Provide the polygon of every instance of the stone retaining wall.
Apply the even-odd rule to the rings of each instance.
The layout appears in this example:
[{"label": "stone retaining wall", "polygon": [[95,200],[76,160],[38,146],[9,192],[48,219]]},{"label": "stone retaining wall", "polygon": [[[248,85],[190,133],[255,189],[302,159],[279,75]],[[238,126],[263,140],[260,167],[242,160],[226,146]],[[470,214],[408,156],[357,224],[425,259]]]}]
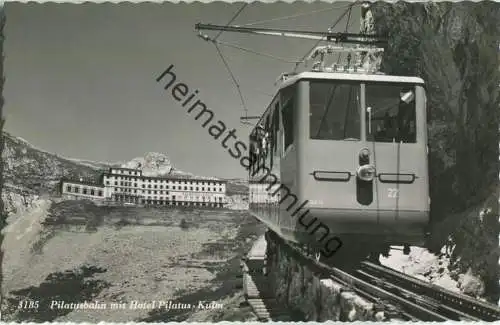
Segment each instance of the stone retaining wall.
[{"label": "stone retaining wall", "polygon": [[328,278],[326,275],[316,274],[309,268],[305,266],[303,258],[292,250],[278,244],[275,237],[268,232],[266,236],[267,246],[266,250],[267,260],[268,276],[279,304],[284,304],[291,311],[299,312],[304,315],[307,321],[324,321],[328,320],[347,321],[379,321],[384,319],[383,311],[377,311],[376,306]]}]

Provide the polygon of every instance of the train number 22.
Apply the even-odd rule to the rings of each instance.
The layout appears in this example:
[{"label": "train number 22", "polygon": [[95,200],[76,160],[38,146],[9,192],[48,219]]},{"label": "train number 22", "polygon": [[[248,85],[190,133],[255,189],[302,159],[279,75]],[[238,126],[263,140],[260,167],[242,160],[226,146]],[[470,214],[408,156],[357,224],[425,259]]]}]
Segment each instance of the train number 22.
[{"label": "train number 22", "polygon": [[395,188],[389,188],[388,191],[388,198],[398,198],[399,196],[399,189]]}]

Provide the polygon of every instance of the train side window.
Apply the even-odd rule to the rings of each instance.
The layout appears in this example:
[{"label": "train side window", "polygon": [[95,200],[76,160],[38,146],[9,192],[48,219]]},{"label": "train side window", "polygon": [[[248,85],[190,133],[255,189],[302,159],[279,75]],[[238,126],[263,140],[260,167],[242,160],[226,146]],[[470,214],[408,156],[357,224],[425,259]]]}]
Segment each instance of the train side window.
[{"label": "train side window", "polygon": [[273,154],[276,154],[278,145],[278,138],[280,126],[279,123],[280,123],[280,119],[279,112],[280,114],[279,107],[279,103],[278,101],[275,105],[273,116],[273,135],[272,139],[273,147]]},{"label": "train side window", "polygon": [[342,83],[341,82],[323,81],[311,81],[309,94],[310,98],[310,138],[320,140],[360,140],[361,127],[360,118],[360,85],[356,83]]},{"label": "train side window", "polygon": [[274,164],[275,142],[276,135],[275,130],[275,119],[276,111],[272,110],[271,111],[270,119],[269,140],[269,148],[270,164],[269,168],[272,170]]},{"label": "train side window", "polygon": [[367,112],[366,117],[367,121],[366,126],[367,141],[384,142],[393,142],[416,143],[416,115],[415,86],[406,84],[384,84],[366,83],[366,108]]},{"label": "train side window", "polygon": [[282,98],[281,102],[283,103],[282,110],[282,114],[284,133],[284,149],[283,154],[287,150],[289,146],[293,143],[294,139],[294,133],[295,95],[294,97],[295,90],[295,86],[290,86],[282,90]]},{"label": "train side window", "polygon": [[263,167],[269,167],[268,154],[269,156],[269,135],[270,125],[269,127],[270,119],[267,115],[262,118],[266,122],[260,121],[250,135],[250,157],[251,167],[250,169],[252,173],[257,171]]},{"label": "train side window", "polygon": [[271,140],[272,132],[272,119],[271,112],[270,112],[266,119],[266,121],[262,143],[265,163],[266,167],[270,169],[272,168],[272,152],[271,148],[272,138]]},{"label": "train side window", "polygon": [[258,166],[258,158],[259,160],[258,153],[259,153],[258,146],[258,139],[256,129],[255,129],[251,132],[250,137],[250,145],[249,152],[250,164],[249,173],[251,174],[255,172],[257,170]]}]

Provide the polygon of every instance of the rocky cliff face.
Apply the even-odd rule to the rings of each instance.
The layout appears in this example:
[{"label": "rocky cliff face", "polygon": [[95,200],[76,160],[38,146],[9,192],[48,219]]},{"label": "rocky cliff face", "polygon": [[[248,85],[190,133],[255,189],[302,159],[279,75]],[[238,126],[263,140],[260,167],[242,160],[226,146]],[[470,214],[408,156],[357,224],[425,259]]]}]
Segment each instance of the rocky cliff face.
[{"label": "rocky cliff face", "polygon": [[428,113],[428,134],[431,208],[431,235],[426,245],[432,251],[438,254],[450,237],[455,246],[449,267],[462,273],[470,271],[484,280],[486,296],[492,301],[497,301],[499,294],[498,238],[499,234],[498,210],[498,162],[499,154],[498,135],[500,96],[500,71],[492,67],[498,66],[498,37],[500,30],[500,4],[492,2],[472,3],[468,2],[414,3],[399,2],[395,4],[376,2],[371,6],[376,34],[388,35],[389,44],[383,56],[382,71],[389,74],[422,77],[426,83]]},{"label": "rocky cliff face", "polygon": [[44,151],[35,147],[23,139],[4,133],[5,147],[2,156],[4,167],[4,181],[6,185],[19,190],[33,191],[39,193],[50,193],[59,180],[63,177],[74,177],[97,178],[102,170],[107,165],[95,163],[92,167],[89,163],[85,164]]},{"label": "rocky cliff face", "polygon": [[40,197],[32,192],[20,190],[10,187],[4,187],[2,191],[2,198],[4,205],[5,212],[9,215],[17,214],[19,211],[31,208],[34,201],[35,201]]}]

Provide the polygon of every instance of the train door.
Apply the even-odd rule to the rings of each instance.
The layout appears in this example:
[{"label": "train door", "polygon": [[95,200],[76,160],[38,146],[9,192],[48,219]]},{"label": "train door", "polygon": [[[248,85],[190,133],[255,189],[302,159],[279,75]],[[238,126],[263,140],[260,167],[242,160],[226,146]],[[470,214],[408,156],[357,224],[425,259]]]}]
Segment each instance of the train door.
[{"label": "train door", "polygon": [[421,85],[397,83],[382,83],[368,82],[364,84],[365,92],[365,109],[366,113],[365,128],[367,150],[369,163],[375,167],[377,177],[372,182],[373,199],[364,203],[368,208],[382,212],[377,214],[379,225],[390,225],[394,223],[421,222],[411,218],[427,208],[428,200],[428,187],[425,114],[425,96]]},{"label": "train door", "polygon": [[358,165],[358,154],[364,146],[362,139],[361,106],[362,102],[361,83],[357,81],[331,80],[310,80],[308,84],[308,103],[302,115],[302,120],[306,131],[301,157],[305,157],[302,164],[303,190],[304,199],[308,199],[310,208],[317,209],[317,215],[324,213],[325,217],[334,211],[340,214],[334,219],[341,222],[346,222],[362,216],[349,212],[358,207],[354,193],[356,193],[356,180],[354,174]]},{"label": "train door", "polygon": [[270,124],[270,128],[269,132],[270,136],[269,143],[270,147],[269,151],[270,161],[270,169],[272,177],[269,177],[272,183],[270,184],[268,193],[270,204],[270,217],[271,222],[281,228],[279,214],[280,216],[280,207],[279,203],[280,197],[279,188],[281,184],[280,168],[281,162],[281,135],[280,128],[281,116],[279,95],[271,104]]},{"label": "train door", "polygon": [[265,222],[276,220],[274,209],[276,198],[272,191],[269,190],[271,185],[279,182],[274,172],[280,160],[276,158],[275,144],[276,138],[276,128],[274,125],[276,118],[274,108],[278,106],[279,98],[277,95],[250,135],[250,165],[249,172],[250,210],[255,213]]}]

